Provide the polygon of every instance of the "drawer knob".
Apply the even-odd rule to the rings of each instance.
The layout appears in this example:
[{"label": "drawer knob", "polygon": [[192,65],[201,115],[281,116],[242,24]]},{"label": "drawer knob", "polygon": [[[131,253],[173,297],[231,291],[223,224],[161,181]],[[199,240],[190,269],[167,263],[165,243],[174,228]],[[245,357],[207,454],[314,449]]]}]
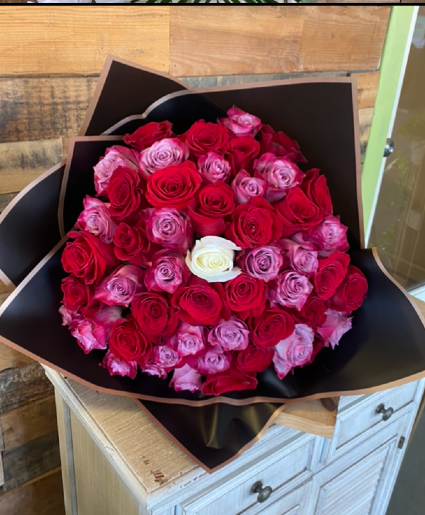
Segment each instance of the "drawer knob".
[{"label": "drawer knob", "polygon": [[394,412],[393,408],[391,407],[390,407],[386,409],[385,408],[384,404],[380,404],[376,409],[376,413],[378,414],[382,414],[382,420],[385,421],[389,419],[392,415]]},{"label": "drawer knob", "polygon": [[270,486],[267,486],[263,488],[262,482],[258,481],[253,485],[251,489],[252,493],[258,493],[257,501],[261,503],[261,502],[265,502],[270,496],[273,490]]}]

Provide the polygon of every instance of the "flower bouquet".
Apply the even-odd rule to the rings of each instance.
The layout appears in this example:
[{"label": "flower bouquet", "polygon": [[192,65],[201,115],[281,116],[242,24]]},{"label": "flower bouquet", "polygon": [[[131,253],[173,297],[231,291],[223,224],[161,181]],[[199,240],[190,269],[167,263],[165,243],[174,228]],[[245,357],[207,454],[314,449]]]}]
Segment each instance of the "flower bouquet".
[{"label": "flower bouquet", "polygon": [[111,57],[106,63],[82,130],[84,135],[71,141],[68,159],[28,186],[3,213],[0,222],[0,272],[2,280],[17,286],[0,311],[0,340],[73,378],[100,391],[130,396],[199,464],[210,471],[233,459],[253,441],[287,403],[336,395],[369,393],[425,376],[425,335],[423,322],[403,290],[385,272],[374,250],[363,249],[355,84],[351,78],[291,80],[193,92],[169,77]]}]

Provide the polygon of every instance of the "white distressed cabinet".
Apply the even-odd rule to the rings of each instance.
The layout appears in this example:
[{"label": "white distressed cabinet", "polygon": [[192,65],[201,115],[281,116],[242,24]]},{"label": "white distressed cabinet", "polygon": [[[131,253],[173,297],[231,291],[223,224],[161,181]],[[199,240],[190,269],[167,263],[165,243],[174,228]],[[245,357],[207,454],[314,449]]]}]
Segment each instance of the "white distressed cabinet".
[{"label": "white distressed cabinet", "polygon": [[[387,507],[423,392],[425,384],[423,380],[372,395],[341,398],[334,436],[329,439],[276,425],[271,426],[260,440],[233,462],[212,474],[206,473],[178,449],[130,399],[101,394],[86,388],[48,369],[46,373],[54,384],[56,392],[66,515],[371,515],[384,515]],[[259,481],[273,492],[264,502],[257,502],[258,493],[252,493],[252,486]],[[383,420],[383,414],[375,412],[382,403],[390,418]]]}]

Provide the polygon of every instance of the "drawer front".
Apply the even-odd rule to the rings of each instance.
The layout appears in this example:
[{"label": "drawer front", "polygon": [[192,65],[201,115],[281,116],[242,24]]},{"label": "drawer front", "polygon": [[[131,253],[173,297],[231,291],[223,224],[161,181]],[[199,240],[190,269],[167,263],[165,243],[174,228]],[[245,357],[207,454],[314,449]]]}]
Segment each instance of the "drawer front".
[{"label": "drawer front", "polygon": [[[310,435],[303,435],[295,444],[291,446],[292,450],[283,449],[274,453],[263,461],[254,463],[247,469],[237,472],[237,476],[225,478],[214,486],[210,491],[199,492],[194,500],[190,499],[182,504],[182,512],[186,515],[236,515],[248,509],[254,509],[253,513],[263,509],[285,490],[290,490],[302,483],[311,476],[311,471],[316,439]],[[253,485],[258,481],[262,482],[263,488],[271,487],[273,491],[269,499],[262,503],[258,503],[257,498],[258,494],[251,491]]]},{"label": "drawer front", "polygon": [[325,458],[320,461],[328,462],[331,460],[336,459],[342,454],[351,448],[359,444],[364,439],[369,438],[371,434],[382,429],[387,424],[391,421],[391,416],[387,420],[383,420],[383,414],[376,411],[379,405],[384,405],[385,409],[392,408],[394,414],[403,408],[410,405],[413,408],[417,408],[414,399],[419,384],[415,383],[409,383],[400,387],[364,397],[361,401],[353,404],[339,413],[333,439],[328,446]]},{"label": "drawer front", "polygon": [[305,506],[310,496],[311,480],[304,484],[304,485],[289,493],[279,496],[273,497],[273,493],[268,501],[269,502],[258,503],[246,511],[243,511],[243,515],[303,515],[310,515],[305,510]]}]

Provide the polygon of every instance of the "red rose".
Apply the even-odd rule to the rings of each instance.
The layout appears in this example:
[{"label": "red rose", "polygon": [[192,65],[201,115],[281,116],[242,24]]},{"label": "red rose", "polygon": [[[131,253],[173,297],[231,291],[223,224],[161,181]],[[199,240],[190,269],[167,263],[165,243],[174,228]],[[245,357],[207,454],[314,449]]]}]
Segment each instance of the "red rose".
[{"label": "red rose", "polygon": [[201,388],[202,395],[212,395],[217,396],[230,391],[239,391],[256,388],[258,382],[254,373],[247,374],[231,368],[224,372],[211,375],[207,377]]},{"label": "red rose", "polygon": [[90,233],[85,231],[78,232],[76,231],[71,231],[68,236],[76,239],[72,242],[67,243],[62,255],[61,261],[65,271],[83,279],[88,284],[92,284],[98,282],[102,277],[107,269],[117,266],[119,262],[115,256],[113,250],[113,246],[102,242]]},{"label": "red rose", "polygon": [[209,283],[199,278],[192,276],[187,285],[179,287],[172,297],[172,305],[179,310],[178,314],[182,321],[192,325],[212,325],[218,322],[221,318],[227,319],[231,317],[223,305],[223,286],[219,283]]},{"label": "red rose", "polygon": [[276,155],[276,157],[286,157],[295,163],[302,162],[308,162],[300,152],[298,143],[294,140],[292,140],[285,134],[281,131],[277,132],[272,129],[270,125],[263,125],[263,126],[260,132],[261,138],[261,154],[270,152]]},{"label": "red rose", "polygon": [[225,237],[235,243],[242,248],[253,248],[275,242],[281,237],[282,227],[281,223],[272,206],[266,201],[259,197],[253,197],[249,204],[242,204],[236,207],[232,215],[232,222],[225,233]]},{"label": "red rose", "polygon": [[146,364],[152,351],[152,344],[144,334],[140,330],[134,318],[130,317],[127,319],[118,319],[114,324],[111,331],[109,346],[110,351],[116,356],[128,361],[135,361],[142,367]]},{"label": "red rose", "polygon": [[132,264],[139,265],[146,263],[155,252],[160,250],[160,246],[153,243],[147,237],[145,229],[145,222],[140,219],[136,226],[132,226],[123,222],[120,223],[115,231],[113,239],[114,248],[114,252],[118,259],[122,261],[128,261]]},{"label": "red rose", "polygon": [[208,185],[199,191],[197,199],[189,207],[189,212],[195,232],[201,236],[218,236],[224,233],[228,224],[224,219],[234,211],[236,205],[234,193],[231,187],[221,182]]},{"label": "red rose", "polygon": [[267,285],[264,281],[253,278],[243,272],[233,279],[225,283],[225,303],[230,310],[237,313],[238,317],[244,320],[249,316],[259,316],[264,309],[267,297]]},{"label": "red rose", "polygon": [[336,253],[332,254],[327,258],[319,260],[319,265],[318,270],[313,279],[316,294],[321,298],[325,300],[329,299],[335,292],[344,279],[346,275],[350,259],[348,255],[337,251]]},{"label": "red rose", "polygon": [[368,283],[363,273],[356,267],[350,264],[348,267],[347,273],[344,280],[330,300],[331,308],[337,311],[350,313],[361,306],[366,296],[368,288]]},{"label": "red rose", "polygon": [[158,293],[150,292],[146,292],[136,296],[131,305],[132,309],[132,314],[136,320],[142,332],[150,336],[168,336],[172,335],[177,327],[178,321],[175,311],[171,306],[167,298]]},{"label": "red rose", "polygon": [[173,136],[172,125],[169,121],[164,121],[162,122],[151,122],[139,128],[132,134],[126,134],[123,139],[126,144],[141,151],[151,146],[155,142],[166,138],[170,138]]},{"label": "red rose", "polygon": [[280,201],[274,204],[274,208],[279,215],[283,225],[282,233],[282,237],[288,237],[298,232],[307,230],[319,224],[323,218],[323,212],[315,203],[311,201],[298,186],[289,190],[286,196]]},{"label": "red rose", "polygon": [[186,161],[178,165],[173,165],[157,171],[148,178],[146,196],[148,202],[158,209],[165,208],[170,208],[183,209],[187,207],[188,203],[194,196],[199,189],[202,183],[202,178],[193,162]]},{"label": "red rose", "polygon": [[262,372],[268,368],[272,361],[274,350],[254,345],[250,345],[244,350],[236,353],[235,364],[240,371],[245,373]]},{"label": "red rose", "polygon": [[210,123],[201,120],[194,123],[190,128],[181,138],[189,148],[192,155],[198,158],[199,157],[210,152],[214,152],[222,154],[227,150],[229,141],[229,134],[228,129],[221,125]]},{"label": "red rose", "polygon": [[280,341],[289,337],[294,332],[295,326],[293,317],[287,312],[279,308],[265,310],[260,316],[250,318],[248,325],[251,329],[252,339],[254,343],[261,347],[267,348],[271,348],[277,345]]},{"label": "red rose", "polygon": [[93,299],[95,289],[92,284],[88,284],[83,280],[71,275],[63,279],[61,287],[63,294],[63,303],[68,310],[74,312],[79,310],[86,315],[93,316],[100,310],[101,304],[99,301]]},{"label": "red rose", "polygon": [[325,312],[329,307],[329,301],[326,301],[315,295],[311,294],[307,299],[302,309],[298,312],[294,312],[294,316],[301,322],[307,323],[310,327],[316,328],[320,326],[325,322],[326,318]]},{"label": "red rose", "polygon": [[234,178],[240,170],[250,170],[252,163],[259,153],[260,149],[260,143],[250,136],[239,137],[231,139],[229,143],[229,148],[225,156],[230,163],[232,172]]},{"label": "red rose", "polygon": [[141,206],[143,197],[142,180],[138,173],[129,168],[119,167],[114,171],[108,184],[107,193],[110,203],[109,211],[112,216],[119,220],[123,220],[138,210]]},{"label": "red rose", "polygon": [[333,211],[333,208],[331,199],[325,176],[323,175],[319,175],[319,169],[311,169],[306,172],[304,179],[300,187],[307,197],[310,200],[316,204],[321,209],[324,216],[332,215]]}]

